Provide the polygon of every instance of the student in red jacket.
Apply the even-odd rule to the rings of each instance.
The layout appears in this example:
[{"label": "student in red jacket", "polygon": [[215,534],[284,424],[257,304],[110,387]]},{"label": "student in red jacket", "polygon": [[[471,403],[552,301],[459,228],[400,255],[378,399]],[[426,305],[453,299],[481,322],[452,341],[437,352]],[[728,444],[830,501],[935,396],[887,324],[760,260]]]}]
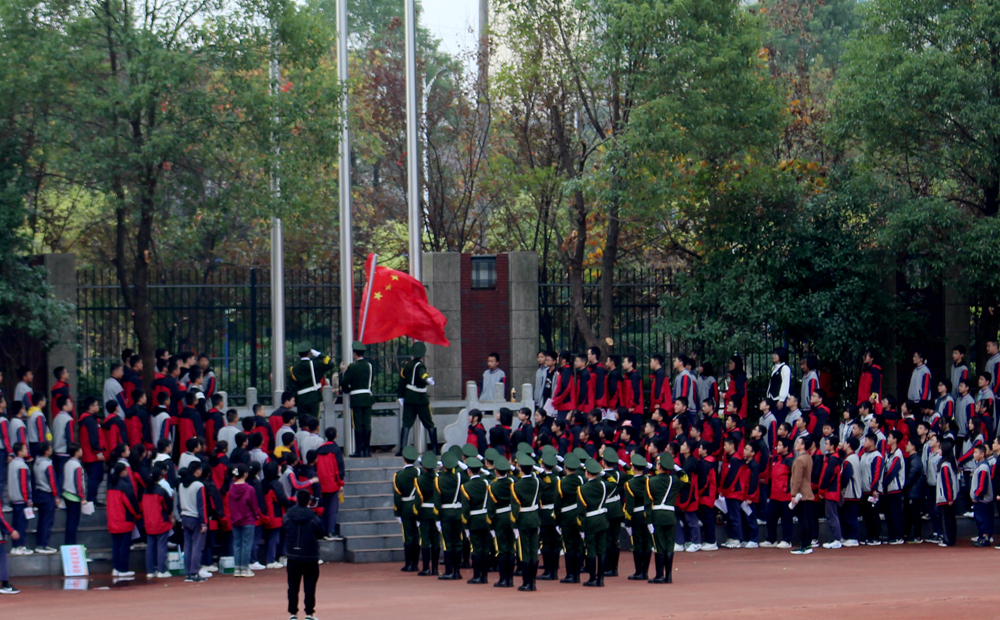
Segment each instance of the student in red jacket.
[{"label": "student in red jacket", "polygon": [[[767,530],[766,541],[760,544],[761,547],[776,547],[790,550],[793,530],[793,510],[788,506],[791,500],[790,487],[791,459],[790,454],[793,444],[790,438],[784,437],[776,440],[770,464],[770,492],[767,515]],[[782,541],[777,543],[777,526],[780,517],[782,532]]]},{"label": "student in red jacket", "polygon": [[731,549],[740,548],[743,542],[742,515],[741,504],[746,500],[746,476],[745,465],[741,454],[737,452],[738,440],[731,436],[723,439],[723,448],[725,457],[722,464],[720,494],[724,498],[727,507],[726,516],[728,534],[729,538],[722,546]]},{"label": "student in red jacket", "polygon": [[651,384],[650,405],[652,410],[660,409],[664,411],[664,415],[668,415],[673,408],[673,400],[670,382],[670,378],[664,365],[665,359],[663,355],[652,355],[650,362],[650,369],[653,371],[650,376]]},{"label": "student in red jacket", "polygon": [[747,413],[747,402],[748,398],[746,388],[747,378],[742,357],[736,355],[729,359],[728,371],[729,379],[727,389],[724,396],[726,405],[730,403],[734,403],[734,413],[737,413],[741,419],[746,419]]},{"label": "student in red jacket", "polygon": [[557,412],[557,419],[565,419],[566,412],[577,409],[575,397],[577,391],[574,372],[570,365],[572,355],[567,351],[563,351],[559,356],[551,401],[554,408]]},{"label": "student in red jacket", "polygon": [[81,460],[87,475],[87,501],[96,503],[97,493],[104,476],[104,463],[109,453],[104,434],[101,427],[99,414],[101,409],[100,401],[93,397],[86,397],[81,404],[82,413],[77,423],[79,441],[83,452]]},{"label": "student in red jacket", "polygon": [[129,445],[128,429],[123,416],[119,416],[119,403],[115,400],[109,400],[105,405],[105,417],[101,424],[105,439],[105,445],[112,450],[120,444],[124,444]]},{"label": "student in red jacket", "polygon": [[698,451],[699,460],[697,473],[698,479],[698,492],[699,500],[698,517],[702,524],[702,551],[713,551],[719,549],[716,542],[715,521],[715,503],[717,496],[718,471],[715,458],[710,454],[711,446],[707,441],[703,441],[699,444]]},{"label": "student in red jacket", "polygon": [[842,462],[838,449],[839,442],[835,435],[830,435],[822,438],[824,455],[820,476],[818,495],[824,504],[824,513],[831,531],[832,540],[822,545],[825,549],[839,549],[844,545],[839,516],[839,509],[841,501],[841,484]]},{"label": "student in red jacket", "polygon": [[221,410],[224,400],[222,394],[215,394],[211,396],[211,408],[206,412],[204,422],[205,437],[209,453],[214,452],[215,445],[218,440],[218,432],[227,425]]},{"label": "student in red jacket", "polygon": [[622,359],[623,379],[620,386],[620,403],[622,407],[626,408],[634,426],[641,426],[645,410],[642,377],[637,367],[637,361],[635,355],[627,355]]},{"label": "student in red jacket", "polygon": [[683,488],[676,502],[676,509],[683,514],[678,515],[678,520],[684,531],[684,550],[688,552],[696,552],[702,549],[701,529],[698,524],[698,512],[700,505],[698,474],[700,463],[698,456],[698,441],[689,440],[679,445],[679,449],[682,460],[682,468],[689,478],[689,484]]},{"label": "student in red jacket", "polygon": [[745,534],[745,540],[741,546],[752,549],[759,546],[757,542],[759,535],[757,506],[760,500],[760,465],[757,460],[759,455],[759,443],[755,441],[745,442],[743,456],[744,466],[741,474],[745,488],[744,500],[740,507],[739,515],[742,520],[742,530]]},{"label": "student in red jacket", "polygon": [[331,427],[325,430],[326,442],[317,449],[316,468],[316,474],[320,481],[321,492],[322,496],[323,520],[327,534],[323,540],[334,540],[337,526],[337,520],[344,482],[344,473],[341,468],[342,455],[338,461],[338,455],[342,454],[340,449],[336,442],[336,429]]},{"label": "student in red jacket", "polygon": [[[51,389],[51,415],[53,420],[60,410],[56,402],[62,397],[69,398],[72,403],[71,389],[68,382],[69,374],[65,367],[59,365],[53,372],[56,382]],[[75,417],[75,407],[69,410]]]},{"label": "student in red jacket", "polygon": [[138,515],[138,505],[128,475],[128,468],[124,463],[118,462],[109,474],[107,497],[107,525],[112,538],[112,551],[113,577],[128,579],[134,577],[134,572],[129,570],[129,557],[132,535]]},{"label": "student in red jacket", "polygon": [[170,493],[161,483],[167,470],[159,462],[153,466],[141,504],[147,539],[146,559],[147,579],[158,578],[169,578],[171,575],[167,569],[167,561],[168,543],[175,521],[173,513],[173,499]]}]

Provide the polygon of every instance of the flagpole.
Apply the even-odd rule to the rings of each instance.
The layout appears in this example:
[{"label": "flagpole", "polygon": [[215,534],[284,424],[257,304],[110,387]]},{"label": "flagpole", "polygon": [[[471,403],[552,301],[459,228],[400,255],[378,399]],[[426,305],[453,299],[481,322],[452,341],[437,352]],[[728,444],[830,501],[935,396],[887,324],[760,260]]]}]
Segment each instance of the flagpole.
[{"label": "flagpole", "polygon": [[419,187],[419,166],[420,160],[418,138],[420,131],[418,123],[416,39],[415,29],[416,21],[415,0],[405,0],[405,84],[406,94],[407,174],[407,191],[409,234],[409,253],[410,275],[422,282],[421,259],[422,220]]},{"label": "flagpole", "polygon": [[[353,250],[352,243],[350,155],[351,151],[348,115],[348,13],[347,0],[337,0],[337,26],[338,30],[337,51],[338,78],[342,89],[341,102],[342,123],[340,141],[339,176],[340,283],[341,327],[341,353],[343,362],[350,363],[353,340],[353,288],[352,265]],[[350,453],[353,443],[350,404],[349,394],[343,394],[345,451]]]},{"label": "flagpole", "polygon": [[358,339],[362,343],[365,330],[372,291],[373,287],[372,285],[375,273],[378,254],[372,254],[371,268],[367,276],[367,290],[365,296],[362,322]]}]

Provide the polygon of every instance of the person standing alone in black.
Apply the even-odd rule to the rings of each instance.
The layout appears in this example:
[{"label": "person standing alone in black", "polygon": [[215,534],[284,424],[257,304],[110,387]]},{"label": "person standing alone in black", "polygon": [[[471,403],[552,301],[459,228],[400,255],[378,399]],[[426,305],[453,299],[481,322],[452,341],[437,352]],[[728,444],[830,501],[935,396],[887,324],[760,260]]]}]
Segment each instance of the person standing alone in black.
[{"label": "person standing alone in black", "polygon": [[326,535],[319,517],[308,508],[311,498],[310,492],[302,489],[296,496],[296,504],[284,515],[285,549],[287,560],[288,594],[288,610],[291,618],[297,620],[300,582],[304,583],[304,600],[305,620],[316,620],[315,611],[315,595],[319,572],[319,539]]}]

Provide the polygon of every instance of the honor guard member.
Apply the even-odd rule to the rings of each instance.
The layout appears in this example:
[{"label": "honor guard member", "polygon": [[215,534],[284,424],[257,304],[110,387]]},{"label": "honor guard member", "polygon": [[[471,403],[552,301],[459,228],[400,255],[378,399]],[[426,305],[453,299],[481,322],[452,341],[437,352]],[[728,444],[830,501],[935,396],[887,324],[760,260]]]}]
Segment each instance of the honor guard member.
[{"label": "honor guard member", "polygon": [[539,500],[541,489],[541,482],[535,475],[534,468],[536,464],[530,455],[520,452],[517,458],[522,477],[515,482],[513,490],[512,517],[519,560],[521,564],[523,581],[518,591],[535,591],[535,577],[537,573],[539,548]]},{"label": "honor guard member", "polygon": [[511,506],[514,483],[508,475],[511,469],[511,465],[507,459],[501,456],[495,462],[495,466],[497,478],[490,484],[489,491],[488,514],[494,540],[494,547],[496,555],[496,562],[499,578],[493,587],[513,587],[512,580],[514,569],[514,530],[511,518]]},{"label": "honor guard member", "polygon": [[419,471],[415,464],[419,457],[417,450],[412,446],[407,446],[403,451],[404,467],[393,475],[394,503],[394,515],[402,527],[404,550],[404,565],[401,572],[416,572],[419,556],[419,535],[416,481]]},{"label": "honor guard member", "polygon": [[419,523],[422,569],[417,576],[427,576],[438,575],[438,571],[440,534],[437,505],[438,501],[436,468],[438,464],[437,455],[430,451],[426,451],[420,459],[420,473],[414,483],[419,500]]},{"label": "honor guard member", "polygon": [[579,521],[577,516],[579,505],[577,490],[586,482],[581,472],[582,462],[578,455],[574,452],[566,456],[563,463],[565,475],[557,481],[558,501],[557,505],[560,528],[563,544],[567,576],[559,582],[564,583],[580,583],[580,572],[583,564],[584,550]]},{"label": "honor guard member", "polygon": [[299,419],[304,421],[310,417],[319,417],[320,404],[322,400],[322,387],[321,382],[324,376],[332,370],[333,364],[330,356],[323,356],[317,351],[313,349],[311,343],[304,341],[295,348],[301,359],[289,370],[290,385],[296,392],[296,407]]},{"label": "honor guard member", "polygon": [[604,575],[616,577],[621,544],[620,535],[624,517],[622,498],[623,474],[617,467],[620,461],[618,454],[612,446],[606,445],[600,457],[604,465],[603,477],[607,485],[608,495],[605,501],[605,506],[607,510],[607,518],[609,525],[607,533],[607,552],[604,564]]},{"label": "honor guard member", "polygon": [[363,343],[356,341],[352,344],[352,349],[354,361],[343,371],[340,380],[340,391],[349,395],[351,412],[356,441],[355,451],[350,457],[370,457],[371,421],[372,408],[374,401],[372,392],[373,370],[372,364],[364,358],[366,347]]},{"label": "honor guard member", "polygon": [[555,448],[550,445],[545,445],[542,450],[541,462],[544,470],[538,475],[541,485],[539,500],[540,504],[539,510],[541,555],[543,560],[542,573],[537,579],[541,580],[552,581],[558,580],[558,571],[561,546],[557,508],[559,477],[555,470],[558,465],[557,453]]},{"label": "honor guard member", "polygon": [[624,512],[627,533],[631,536],[632,551],[635,568],[635,573],[629,576],[628,580],[648,580],[648,570],[650,563],[652,550],[651,543],[651,535],[647,528],[647,516],[645,510],[646,484],[647,478],[645,470],[648,464],[644,457],[634,452],[631,456],[631,462],[635,475],[624,484],[625,490],[623,494],[625,503]]},{"label": "honor guard member", "polygon": [[[674,555],[675,529],[677,522],[675,507],[677,498],[683,486],[689,483],[688,477],[674,462],[669,452],[659,456],[656,475],[647,478],[645,506],[648,517],[647,529],[652,535],[656,569],[656,575],[648,583],[672,583],[672,567]],[[710,527],[714,524],[706,524]]]},{"label": "honor guard member", "polygon": [[[410,430],[418,417],[428,432],[430,445],[436,455],[439,451],[436,428],[434,424],[428,398],[427,391],[428,386],[435,384],[434,379],[428,375],[426,367],[421,360],[426,353],[426,344],[418,342],[411,347],[410,352],[412,359],[405,364],[401,370],[398,391],[403,407],[403,423],[400,433],[399,451],[408,443]],[[398,457],[401,452],[395,453]]]},{"label": "honor guard member", "polygon": [[[462,482],[467,482],[471,477],[468,465],[468,461],[472,458],[481,459],[476,446],[472,444],[464,444],[461,449],[461,458],[462,462],[460,466],[464,465],[461,470]],[[461,563],[459,568],[472,568],[471,557],[471,540],[470,542],[467,532],[463,538]]]},{"label": "honor guard member", "polygon": [[487,504],[489,500],[489,482],[481,475],[483,463],[476,457],[471,457],[466,460],[469,478],[461,487],[462,491],[463,518],[466,529],[466,534],[471,546],[473,577],[466,582],[470,584],[488,584],[487,575],[492,556],[492,547]]},{"label": "honor guard member", "polygon": [[485,452],[483,461],[484,465],[480,475],[490,484],[496,477],[495,468],[495,464],[501,455],[495,448],[488,448]]},{"label": "honor guard member", "polygon": [[462,476],[457,471],[459,459],[455,451],[449,451],[442,456],[442,470],[436,478],[437,499],[437,508],[441,534],[445,567],[444,573],[439,576],[439,580],[458,580],[462,579],[459,569],[463,537],[463,507],[461,499]]},{"label": "honor guard member", "polygon": [[602,477],[603,469],[596,459],[589,459],[585,466],[586,482],[576,490],[579,502],[578,519],[583,531],[586,560],[586,569],[590,576],[589,581],[582,583],[586,587],[603,587],[604,567],[604,560],[607,550],[607,534],[609,526],[605,504],[608,494],[608,485]]}]

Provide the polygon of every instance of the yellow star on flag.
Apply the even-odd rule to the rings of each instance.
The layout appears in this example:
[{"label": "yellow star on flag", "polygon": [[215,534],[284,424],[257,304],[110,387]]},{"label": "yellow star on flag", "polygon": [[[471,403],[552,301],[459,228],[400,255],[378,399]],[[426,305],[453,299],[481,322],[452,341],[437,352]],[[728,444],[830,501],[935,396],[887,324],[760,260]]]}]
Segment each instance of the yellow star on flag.
[{"label": "yellow star on flag", "polygon": [[374,298],[377,300],[379,300],[382,298],[382,294],[378,292],[375,292],[374,294]]},{"label": "yellow star on flag", "polygon": [[386,285],[385,289],[386,291],[391,290],[392,286],[391,284],[387,285]]},{"label": "yellow star on flag", "polygon": [[395,275],[392,275],[391,278],[394,281],[398,281],[399,279],[399,277]]}]

